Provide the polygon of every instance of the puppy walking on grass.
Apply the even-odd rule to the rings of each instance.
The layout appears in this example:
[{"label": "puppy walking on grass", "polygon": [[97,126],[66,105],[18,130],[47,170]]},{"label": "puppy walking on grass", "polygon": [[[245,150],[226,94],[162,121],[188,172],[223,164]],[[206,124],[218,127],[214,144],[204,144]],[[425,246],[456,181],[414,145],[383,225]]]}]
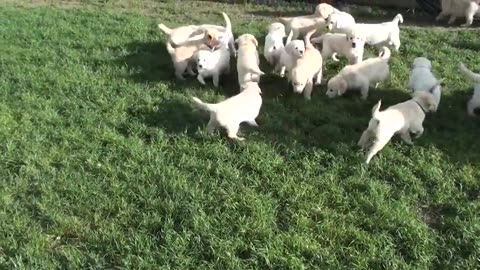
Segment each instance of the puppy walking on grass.
[{"label": "puppy walking on grass", "polygon": [[409,133],[415,133],[415,138],[419,138],[424,133],[423,123],[426,113],[437,111],[437,105],[434,96],[428,92],[420,91],[414,93],[412,99],[389,107],[385,111],[380,111],[381,100],[372,108],[372,117],[367,128],[362,134],[358,144],[363,149],[368,151],[366,161],[367,165],[371,160],[391,139],[395,134],[399,134],[402,140],[408,144],[413,144]]},{"label": "puppy walking on grass", "polygon": [[320,86],[322,77],[322,71],[323,61],[322,56],[318,50],[314,47],[310,41],[312,34],[316,32],[316,29],[313,29],[305,35],[304,41],[305,45],[305,50],[304,55],[297,59],[295,64],[290,75],[289,75],[292,82],[293,88],[296,93],[303,93],[305,98],[310,101],[314,83]]},{"label": "puppy walking on grass", "polygon": [[237,38],[236,42],[238,45],[237,70],[238,74],[238,81],[241,89],[245,88],[243,86],[248,82],[259,82],[261,75],[265,74],[259,67],[259,57],[257,49],[258,45],[258,42],[254,36],[250,34],[244,34]]},{"label": "puppy walking on grass", "polygon": [[255,120],[259,113],[262,103],[261,90],[257,82],[247,82],[240,93],[219,103],[213,104],[205,103],[196,97],[192,97],[197,107],[210,113],[210,119],[207,126],[207,130],[210,134],[218,127],[222,127],[226,129],[229,138],[243,141],[244,138],[236,136],[241,123],[245,122],[252,126],[258,127],[258,125]]},{"label": "puppy walking on grass", "polygon": [[480,73],[475,73],[470,70],[462,63],[460,63],[459,68],[461,73],[472,82],[474,83],[474,93],[469,101],[468,100],[467,107],[467,111],[470,116],[479,116],[480,114]]}]

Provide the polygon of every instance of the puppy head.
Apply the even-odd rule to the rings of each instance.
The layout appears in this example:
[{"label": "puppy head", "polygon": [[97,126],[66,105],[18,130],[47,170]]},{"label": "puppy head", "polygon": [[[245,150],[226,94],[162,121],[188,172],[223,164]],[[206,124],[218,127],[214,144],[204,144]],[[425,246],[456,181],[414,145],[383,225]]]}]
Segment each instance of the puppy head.
[{"label": "puppy head", "polygon": [[238,44],[238,46],[252,46],[258,47],[258,42],[254,36],[250,34],[244,34],[240,36],[234,41]]},{"label": "puppy head", "polygon": [[328,18],[330,14],[332,14],[334,10],[333,6],[330,5],[325,3],[322,3],[318,5],[317,6],[315,9],[315,14],[323,18],[323,19],[327,19]]},{"label": "puppy head", "polygon": [[436,102],[435,98],[431,93],[424,91],[415,91],[412,99],[419,103],[426,112],[436,112],[437,110],[438,105]]},{"label": "puppy head", "polygon": [[199,50],[197,53],[195,59],[196,57],[197,68],[199,71],[202,70],[206,70],[210,69],[210,61],[211,51],[205,50]]},{"label": "puppy head", "polygon": [[209,30],[205,30],[204,33],[203,43],[212,51],[213,51],[221,47],[222,43],[220,39],[221,35],[218,31]]},{"label": "puppy head", "polygon": [[350,42],[353,49],[357,48],[361,48],[364,47],[366,39],[365,35],[362,34],[364,33],[357,31],[352,31],[346,35],[347,41]]},{"label": "puppy head", "polygon": [[414,68],[426,68],[430,70],[431,70],[432,65],[430,60],[424,57],[418,57],[414,59],[412,66]]},{"label": "puppy head", "polygon": [[330,98],[335,98],[335,97],[343,95],[347,91],[348,85],[348,84],[345,79],[344,79],[340,77],[336,76],[334,77],[328,81],[327,86],[327,90],[326,95]]},{"label": "puppy head", "polygon": [[285,27],[282,23],[276,22],[271,24],[270,25],[268,29],[268,33],[277,33],[283,37],[286,37]]},{"label": "puppy head", "polygon": [[302,93],[306,85],[309,81],[309,79],[306,74],[306,72],[303,72],[297,68],[294,68],[290,77],[294,91],[298,93]]},{"label": "puppy head", "polygon": [[300,40],[292,40],[286,47],[286,51],[291,55],[298,56],[296,57],[301,57],[304,55],[305,51],[305,45],[304,41]]}]

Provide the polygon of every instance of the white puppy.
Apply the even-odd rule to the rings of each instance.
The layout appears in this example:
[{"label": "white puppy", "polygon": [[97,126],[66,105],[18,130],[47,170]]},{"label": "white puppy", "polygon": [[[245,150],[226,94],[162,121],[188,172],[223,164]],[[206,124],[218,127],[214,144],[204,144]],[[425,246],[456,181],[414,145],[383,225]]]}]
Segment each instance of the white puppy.
[{"label": "white puppy", "polygon": [[445,17],[450,16],[448,24],[453,24],[457,17],[466,17],[466,23],[461,25],[464,27],[468,27],[473,23],[473,19],[475,15],[480,15],[480,0],[441,0],[441,7],[442,11],[436,18],[437,22]]},{"label": "white puppy", "polygon": [[204,85],[206,84],[203,78],[213,77],[213,83],[215,87],[219,87],[219,78],[221,74],[230,73],[230,54],[227,48],[223,48],[214,51],[206,50],[201,50],[197,52],[196,57],[198,74],[197,78],[200,83]]},{"label": "white puppy", "polygon": [[470,116],[479,116],[480,114],[480,74],[475,73],[470,70],[462,63],[461,63],[459,67],[460,68],[460,72],[471,81],[474,83],[474,93],[473,95],[467,104],[467,111]]},{"label": "white puppy", "polygon": [[237,38],[236,42],[238,45],[237,72],[238,72],[238,81],[241,88],[248,82],[252,81],[256,82],[260,82],[260,76],[265,73],[259,69],[259,57],[257,49],[258,45],[258,42],[254,36],[250,34],[244,34]]},{"label": "white puppy", "polygon": [[391,106],[384,111],[380,111],[381,100],[372,108],[372,117],[367,128],[363,133],[358,143],[359,146],[368,151],[366,161],[367,165],[375,154],[376,155],[390,140],[395,134],[399,134],[403,141],[409,144],[413,144],[409,133],[414,133],[416,138],[420,137],[424,131],[423,124],[426,113],[437,111],[437,105],[433,96],[427,92],[421,91],[413,93],[413,98],[407,101]]},{"label": "white puppy", "polygon": [[330,98],[332,98],[343,95],[348,89],[360,89],[362,99],[366,99],[368,97],[369,85],[385,81],[389,76],[389,66],[388,62],[391,54],[390,50],[385,46],[382,53],[378,57],[367,59],[358,64],[345,66],[339,73],[328,81],[328,88],[326,95]]},{"label": "white puppy", "polygon": [[441,80],[437,80],[431,71],[432,65],[430,60],[424,57],[418,57],[414,59],[410,76],[408,87],[414,91],[427,91],[431,93],[435,98],[438,107],[440,103],[442,89],[441,84]]},{"label": "white puppy", "polygon": [[326,20],[327,27],[331,32],[336,33],[348,33],[352,29],[355,24],[355,20],[352,15],[346,12],[343,12],[326,3],[322,3],[316,6],[315,14],[319,15]]},{"label": "white puppy", "polygon": [[283,38],[286,37],[285,28],[283,24],[276,22],[277,23],[272,23],[269,27],[267,36],[265,38],[264,52],[264,56],[268,63],[273,66],[277,66],[277,65],[280,60],[280,55],[283,49],[284,49]]},{"label": "white puppy", "polygon": [[304,96],[307,100],[311,100],[311,93],[313,89],[314,81],[317,85],[321,84],[323,59],[319,51],[314,47],[310,41],[311,36],[317,30],[313,29],[305,35],[304,44],[305,42],[305,51],[303,55],[297,59],[295,63],[289,76],[293,86],[295,92],[299,93],[303,92]]},{"label": "white puppy", "polygon": [[304,54],[305,50],[305,44],[303,40],[292,40],[293,35],[293,31],[290,31],[289,35],[286,41],[285,46],[280,52],[280,57],[276,67],[275,66],[275,71],[279,71],[281,76],[284,77],[286,71],[290,72],[294,65],[296,60]]},{"label": "white puppy", "polygon": [[[172,44],[174,47],[183,46],[194,43],[201,42],[203,34],[206,31],[216,32],[217,36],[216,37],[220,43],[226,47],[228,47],[232,56],[236,57],[236,50],[234,42],[234,36],[232,30],[232,25],[230,19],[226,13],[222,12],[225,22],[225,27],[217,25],[206,24],[195,26],[197,25],[190,26],[193,31],[189,34],[188,39],[179,41],[172,41]],[[215,46],[211,49],[218,49]]]},{"label": "white puppy", "polygon": [[400,39],[400,29],[398,24],[403,22],[403,18],[401,14],[397,14],[394,19],[390,22],[381,23],[375,24],[362,24],[358,23],[354,26],[353,31],[358,31],[365,34],[367,44],[380,48],[386,46],[392,46],[397,52],[401,44]]},{"label": "white puppy", "polygon": [[336,33],[326,33],[319,37],[311,39],[311,43],[322,43],[322,58],[325,60],[332,57],[334,61],[338,61],[335,55],[339,54],[345,56],[348,60],[350,64],[355,64],[359,63],[363,61],[363,57],[365,41],[362,37],[356,36],[352,33],[348,34]]},{"label": "white puppy", "polygon": [[193,97],[196,106],[210,113],[210,119],[207,126],[207,130],[211,133],[219,126],[227,129],[228,137],[232,139],[244,140],[244,138],[236,136],[241,123],[245,122],[253,126],[258,126],[255,120],[259,113],[262,103],[261,90],[256,82],[249,82],[244,85],[243,91],[238,94],[219,103],[213,104],[204,103],[200,99]]},{"label": "white puppy", "polygon": [[293,39],[297,39],[301,36],[305,35],[308,32],[314,29],[318,30],[320,32],[324,30],[326,25],[326,20],[318,15],[314,14],[315,15],[310,15],[294,17],[280,17],[279,19],[286,27],[288,31],[293,31]]}]

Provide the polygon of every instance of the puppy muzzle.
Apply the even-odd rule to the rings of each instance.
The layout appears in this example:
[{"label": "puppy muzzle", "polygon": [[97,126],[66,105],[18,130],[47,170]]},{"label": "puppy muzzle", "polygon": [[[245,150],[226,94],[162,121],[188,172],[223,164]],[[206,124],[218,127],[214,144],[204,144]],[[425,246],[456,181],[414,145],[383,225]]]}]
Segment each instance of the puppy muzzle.
[{"label": "puppy muzzle", "polygon": [[356,48],[356,43],[354,42],[352,42],[352,48]]}]

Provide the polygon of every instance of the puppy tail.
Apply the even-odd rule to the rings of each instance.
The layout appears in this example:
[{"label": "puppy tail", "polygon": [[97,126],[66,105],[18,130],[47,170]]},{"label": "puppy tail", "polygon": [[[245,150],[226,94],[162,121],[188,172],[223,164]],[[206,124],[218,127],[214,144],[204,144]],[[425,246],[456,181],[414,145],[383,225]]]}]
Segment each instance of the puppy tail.
[{"label": "puppy tail", "polygon": [[158,24],[158,28],[164,32],[165,34],[170,35],[172,33],[172,29],[168,27],[163,24]]},{"label": "puppy tail", "polygon": [[379,100],[374,106],[372,109],[372,118],[373,118],[377,119],[379,115],[380,111],[381,104],[381,100]]},{"label": "puppy tail", "polygon": [[226,13],[224,12],[222,12],[223,18],[224,16],[225,24],[226,32],[228,33],[232,32],[232,25],[230,19]]},{"label": "puppy tail", "polygon": [[389,48],[387,47],[383,47],[381,53],[380,51],[379,58],[380,56],[383,60],[384,59],[388,60],[390,58],[391,54],[391,52]]},{"label": "puppy tail", "polygon": [[397,14],[394,18],[392,22],[396,24],[401,23],[403,23],[404,19],[403,21],[403,16],[401,14]]},{"label": "puppy tail", "polygon": [[171,43],[172,42],[167,42],[166,47],[167,50],[170,55],[173,55],[175,52],[175,50]]},{"label": "puppy tail", "polygon": [[331,58],[336,62],[340,61],[337,57],[337,53],[336,52],[332,54]]},{"label": "puppy tail", "polygon": [[460,72],[466,77],[470,80],[476,82],[480,82],[480,74],[475,73],[470,70],[462,63],[460,63],[459,66]]},{"label": "puppy tail", "polygon": [[194,102],[196,107],[202,110],[210,112],[214,112],[216,111],[215,106],[215,104],[213,104],[205,103],[198,98],[196,97],[192,97],[192,98]]},{"label": "puppy tail", "polygon": [[306,47],[313,47],[313,46],[310,40],[312,35],[318,30],[315,28],[311,30],[307,33],[306,34],[304,38],[305,46]]},{"label": "puppy tail", "polygon": [[285,45],[289,44],[292,40],[293,38],[293,32],[294,31],[290,30],[288,37],[287,37]]}]

